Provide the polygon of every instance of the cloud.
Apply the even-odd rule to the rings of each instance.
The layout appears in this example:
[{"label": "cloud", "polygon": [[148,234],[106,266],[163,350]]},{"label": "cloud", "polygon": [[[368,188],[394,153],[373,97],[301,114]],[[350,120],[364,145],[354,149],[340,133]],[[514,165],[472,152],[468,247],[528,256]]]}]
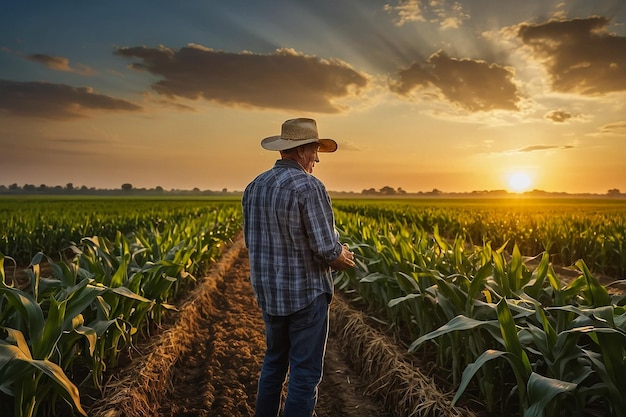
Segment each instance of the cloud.
[{"label": "cloud", "polygon": [[391,90],[401,95],[408,95],[411,91],[433,87],[439,91],[447,100],[467,110],[474,112],[499,109],[510,110],[518,110],[517,104],[521,98],[513,79],[515,74],[513,69],[479,60],[450,58],[445,52],[440,51],[430,56],[425,64],[414,63],[411,67],[399,71],[400,80],[390,85]]},{"label": "cloud", "polygon": [[325,113],[337,113],[344,109],[334,101],[359,93],[368,83],[368,79],[342,62],[335,60],[324,60],[299,53],[290,49],[280,49],[271,54],[265,55],[249,53],[226,53],[191,44],[178,50],[168,48],[126,47],[118,49],[115,53],[120,56],[141,59],[131,65],[134,69],[148,72],[163,78],[151,86],[160,95],[170,98],[204,99],[230,106],[237,106],[307,111]]},{"label": "cloud", "polygon": [[431,0],[430,3],[433,13],[435,13],[442,29],[455,29],[460,27],[462,23],[470,18],[469,14],[465,12],[461,3],[456,1]]},{"label": "cloud", "polygon": [[71,67],[67,58],[41,54],[31,54],[24,57],[31,61],[40,63],[52,70],[75,73],[81,75],[86,75],[90,76],[96,74],[96,71],[89,67],[78,63],[78,67]]},{"label": "cloud", "polygon": [[548,112],[544,117],[551,120],[555,122],[562,123],[573,117],[574,116],[570,113],[562,110],[555,110]]},{"label": "cloud", "polygon": [[593,16],[585,19],[555,20],[540,24],[520,24],[517,32],[520,39],[545,66],[549,73],[551,85],[555,92],[574,93],[591,96],[626,90],[626,38],[609,33],[606,29],[610,21],[607,17]]},{"label": "cloud", "polygon": [[138,111],[141,107],[127,101],[96,93],[89,87],[74,87],[62,84],[56,84],[44,82],[21,82],[5,80],[0,80],[0,116],[4,113],[16,116],[37,117],[52,119],[67,119],[87,116],[88,111]]},{"label": "cloud", "polygon": [[421,0],[399,0],[396,5],[389,4],[385,4],[383,8],[387,13],[395,16],[393,21],[396,26],[402,26],[411,22],[422,22],[427,21],[438,24],[443,29],[459,28],[464,20],[468,20],[470,16],[464,11],[461,3],[457,1],[441,0],[431,0],[427,1]]},{"label": "cloud", "polygon": [[556,145],[533,145],[535,146],[530,146],[523,148],[517,150],[516,152],[525,152],[542,151],[556,149],[571,149],[575,147],[571,145],[558,146]]},{"label": "cloud", "polygon": [[418,21],[425,21],[420,4],[420,0],[400,0],[397,5],[385,4],[383,9],[388,13],[396,15],[394,22],[397,26],[402,26],[407,23]]},{"label": "cloud", "polygon": [[605,133],[618,135],[622,135],[622,136],[626,135],[626,121],[622,121],[620,122],[616,122],[607,124],[601,127],[600,130],[601,133]]}]

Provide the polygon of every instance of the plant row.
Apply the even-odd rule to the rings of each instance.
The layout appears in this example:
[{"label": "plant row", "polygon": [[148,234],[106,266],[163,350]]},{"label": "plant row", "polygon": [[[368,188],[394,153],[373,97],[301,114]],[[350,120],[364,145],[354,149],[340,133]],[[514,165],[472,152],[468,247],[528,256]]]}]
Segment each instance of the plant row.
[{"label": "plant row", "polygon": [[[0,252],[9,255],[20,265],[27,265],[37,253],[42,252],[55,257],[58,251],[87,236],[96,236],[114,239],[118,231],[125,235],[136,230],[153,228],[158,231],[189,218],[197,218],[216,204],[217,200],[206,198],[185,199],[173,198],[158,199],[152,198],[90,197],[77,198],[65,197],[40,197],[8,197],[0,198]],[[218,202],[223,205],[238,206],[238,201],[231,199]]]},{"label": "plant row", "polygon": [[390,217],[388,207],[385,215],[363,216],[359,210],[337,211],[337,220],[342,236],[356,254],[357,269],[337,274],[336,284],[339,288],[356,290],[359,296],[374,308],[383,309],[393,325],[408,330],[412,341],[407,348],[411,352],[434,355],[437,364],[450,385],[456,387],[454,402],[477,398],[490,413],[535,416],[583,415],[588,410],[599,411],[602,415],[619,416],[626,415],[626,401],[621,393],[626,391],[626,296],[607,292],[581,260],[575,262],[579,275],[569,282],[563,282],[556,274],[547,251],[534,258],[524,257],[517,244],[508,252],[506,242],[494,249],[487,239],[482,246],[472,246],[461,236],[449,240],[442,238],[436,222],[430,233],[399,211]]},{"label": "plant row", "polygon": [[[164,225],[139,228],[128,234],[117,231],[113,238],[98,236],[84,237],[72,247],[73,259],[55,260],[41,253],[35,254],[28,268],[29,288],[17,289],[4,267],[13,259],[0,254],[0,388],[0,409],[13,408],[15,417],[48,416],[61,412],[86,414],[81,402],[82,392],[99,393],[106,372],[116,366],[122,354],[132,348],[140,338],[148,334],[160,324],[166,312],[175,309],[174,302],[219,255],[224,245],[242,226],[239,206],[223,204],[206,205],[198,211],[194,210],[174,221],[155,221]],[[49,276],[42,273],[44,262],[52,268]]]},{"label": "plant row", "polygon": [[569,266],[582,259],[592,271],[612,276],[626,276],[626,200],[592,199],[491,200],[487,199],[443,200],[425,201],[419,200],[388,201],[383,203],[379,200],[351,202],[346,200],[334,205],[344,212],[367,217],[386,219],[391,222],[414,224],[431,231],[434,224],[438,226],[442,237],[450,239],[461,236],[470,244],[483,245],[488,241],[495,247],[504,246],[510,253],[515,244],[523,254],[549,253],[552,263]]}]

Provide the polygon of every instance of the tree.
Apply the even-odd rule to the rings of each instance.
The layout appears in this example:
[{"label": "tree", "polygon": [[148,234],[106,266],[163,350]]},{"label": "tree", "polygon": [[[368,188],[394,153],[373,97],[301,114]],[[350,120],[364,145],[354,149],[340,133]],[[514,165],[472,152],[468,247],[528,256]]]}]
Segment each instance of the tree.
[{"label": "tree", "polygon": [[395,189],[389,186],[385,186],[380,189],[380,193],[384,195],[393,195],[396,193]]},{"label": "tree", "polygon": [[128,192],[132,191],[133,187],[132,184],[128,183],[123,183],[121,187],[122,191],[127,192]]}]

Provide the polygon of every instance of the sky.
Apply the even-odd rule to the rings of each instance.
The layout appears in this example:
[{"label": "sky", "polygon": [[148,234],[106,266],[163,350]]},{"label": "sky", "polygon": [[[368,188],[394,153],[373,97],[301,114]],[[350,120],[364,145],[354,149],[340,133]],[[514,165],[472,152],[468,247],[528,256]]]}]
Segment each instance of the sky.
[{"label": "sky", "polygon": [[320,136],[336,140],[340,148],[334,153],[322,153],[313,173],[332,191],[354,191],[390,187],[407,191],[467,192],[489,190],[603,193],[616,188],[626,193],[626,1],[622,0],[458,0],[296,0],[248,1],[238,0],[28,1],[8,0],[0,2],[0,184],[119,188],[126,182],[137,188],[241,190],[259,173],[270,168],[280,154],[260,148],[260,139],[279,134],[282,122],[295,117],[315,118]]}]

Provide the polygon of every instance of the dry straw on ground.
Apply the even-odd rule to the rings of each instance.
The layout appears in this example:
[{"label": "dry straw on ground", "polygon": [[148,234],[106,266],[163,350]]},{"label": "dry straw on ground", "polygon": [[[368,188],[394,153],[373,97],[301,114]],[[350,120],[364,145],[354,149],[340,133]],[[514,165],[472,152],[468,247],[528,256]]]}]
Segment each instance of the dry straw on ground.
[{"label": "dry straw on ground", "polygon": [[387,409],[397,416],[416,417],[436,416],[441,417],[475,417],[474,413],[466,409],[458,407],[451,407],[452,394],[441,392],[432,379],[420,372],[419,368],[404,359],[405,354],[399,350],[386,336],[367,324],[363,313],[350,308],[339,296],[334,298],[331,310],[331,328],[339,336],[341,345],[367,385],[368,391],[383,401]]},{"label": "dry straw on ground", "polygon": [[[199,342],[193,338],[199,331],[199,323],[210,314],[214,307],[211,296],[217,289],[217,285],[233,265],[244,248],[243,237],[238,237],[187,300],[183,303],[175,323],[142,350],[148,352],[145,356],[134,359],[128,369],[117,374],[114,381],[108,381],[101,400],[91,407],[89,415],[93,417],[151,417],[159,414],[159,406],[171,390],[172,378],[176,362],[190,351],[192,344]],[[331,306],[331,326],[344,350],[368,387],[367,393],[376,396],[390,412],[399,417],[435,416],[442,417],[475,417],[473,413],[464,409],[450,406],[451,394],[442,393],[431,379],[423,374],[411,362],[404,360],[405,354],[384,335],[367,324],[362,313],[352,308],[337,295]]]},{"label": "dry straw on ground", "polygon": [[168,391],[175,362],[189,351],[194,341],[193,335],[197,332],[201,317],[207,316],[212,309],[211,294],[215,289],[217,281],[231,268],[244,246],[243,240],[240,236],[222,256],[206,277],[183,304],[175,324],[159,335],[153,343],[146,347],[148,354],[134,360],[129,368],[121,373],[115,381],[108,383],[103,393],[102,400],[93,406],[90,413],[91,417],[150,417],[158,415],[159,404]]}]

